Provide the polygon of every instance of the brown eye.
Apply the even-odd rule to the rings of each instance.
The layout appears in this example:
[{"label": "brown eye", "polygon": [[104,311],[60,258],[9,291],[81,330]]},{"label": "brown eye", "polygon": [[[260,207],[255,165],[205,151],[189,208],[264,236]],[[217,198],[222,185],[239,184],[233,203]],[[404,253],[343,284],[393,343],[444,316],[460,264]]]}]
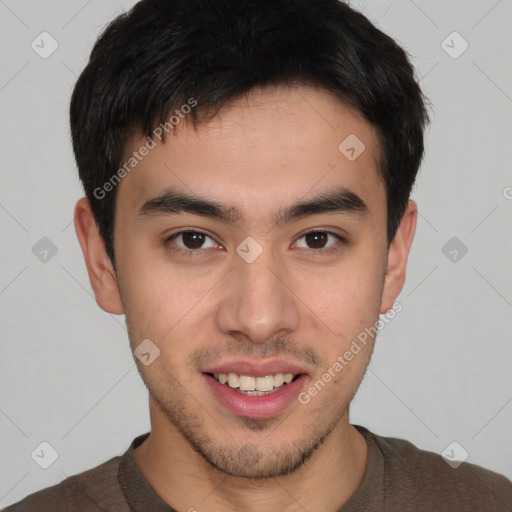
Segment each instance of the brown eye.
[{"label": "brown eye", "polygon": [[316,231],[311,231],[302,235],[298,240],[304,240],[307,246],[303,248],[316,252],[329,251],[333,245],[336,245],[336,241],[330,245],[326,245],[329,241],[329,237],[333,237],[339,241],[344,242],[343,238],[335,233],[327,231],[322,231],[318,230]]},{"label": "brown eye", "polygon": [[204,233],[189,231],[181,233],[183,243],[187,249],[197,249],[201,248],[202,244],[203,244],[206,237]]},{"label": "brown eye", "polygon": [[328,235],[324,232],[312,232],[305,235],[305,240],[307,244],[310,248],[319,249],[324,248],[324,246],[328,240]]},{"label": "brown eye", "polygon": [[[179,232],[172,235],[166,240],[166,242],[171,250],[178,253],[191,255],[194,253],[200,253],[204,249],[215,247],[216,243],[212,238],[205,233],[197,231],[189,230]],[[204,245],[208,239],[211,241],[209,245]]]}]

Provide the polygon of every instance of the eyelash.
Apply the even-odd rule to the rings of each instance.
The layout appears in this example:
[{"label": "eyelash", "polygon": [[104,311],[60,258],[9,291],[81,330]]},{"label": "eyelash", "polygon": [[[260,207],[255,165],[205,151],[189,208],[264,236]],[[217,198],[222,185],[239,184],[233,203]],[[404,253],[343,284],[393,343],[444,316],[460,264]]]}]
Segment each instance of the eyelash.
[{"label": "eyelash", "polygon": [[[177,254],[185,256],[199,256],[208,249],[198,249],[194,250],[177,248],[173,244],[169,243],[182,234],[187,233],[196,233],[205,235],[213,240],[213,237],[204,232],[195,230],[183,230],[172,235],[165,240],[165,243],[171,251]],[[308,253],[314,256],[330,254],[339,250],[338,244],[335,245],[326,249],[303,249]],[[334,236],[341,244],[345,244],[348,242],[344,238],[336,233],[326,230],[316,229],[318,230],[312,230],[302,234],[297,240],[299,240],[309,234],[314,233],[323,233]]]}]

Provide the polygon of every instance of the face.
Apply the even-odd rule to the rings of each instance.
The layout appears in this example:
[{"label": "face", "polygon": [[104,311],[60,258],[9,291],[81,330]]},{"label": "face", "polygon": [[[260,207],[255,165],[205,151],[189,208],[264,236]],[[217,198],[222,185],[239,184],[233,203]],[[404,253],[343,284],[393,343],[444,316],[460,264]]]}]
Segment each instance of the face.
[{"label": "face", "polygon": [[[360,115],[323,90],[307,86],[253,90],[248,97],[233,102],[196,131],[185,119],[163,144],[158,144],[118,186],[115,231],[116,278],[133,348],[150,339],[150,365],[135,359],[151,395],[155,414],[167,428],[178,433],[211,465],[231,475],[255,478],[273,477],[295,470],[348,416],[348,407],[367,366],[373,346],[372,338],[340,369],[336,364],[363,330],[374,325],[380,312],[388,311],[399,289],[385,280],[389,254],[386,239],[386,199],[384,183],[379,176],[376,132]],[[355,135],[366,147],[358,157],[360,146],[337,148],[350,135]],[[130,141],[132,151],[145,143],[144,137]],[[324,385],[307,393],[323,377]]]}]

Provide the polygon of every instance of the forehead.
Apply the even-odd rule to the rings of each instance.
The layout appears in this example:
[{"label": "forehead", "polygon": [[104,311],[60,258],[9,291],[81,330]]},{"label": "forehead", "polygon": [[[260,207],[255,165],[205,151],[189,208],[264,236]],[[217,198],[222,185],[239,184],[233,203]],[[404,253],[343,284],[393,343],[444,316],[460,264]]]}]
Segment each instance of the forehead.
[{"label": "forehead", "polygon": [[[155,146],[120,183],[118,190],[118,201],[128,205],[130,209],[138,209],[148,198],[155,197],[168,187],[176,187],[185,192],[220,199],[229,197],[231,205],[256,208],[272,202],[276,205],[305,196],[310,192],[320,192],[342,186],[366,198],[366,202],[383,199],[384,189],[378,165],[380,152],[376,130],[355,110],[325,91],[310,86],[259,88],[225,105],[212,119],[194,128],[186,116],[180,117],[179,123],[166,138],[165,144],[155,139]],[[146,143],[146,137],[134,136],[129,143],[130,150],[135,151]]]}]

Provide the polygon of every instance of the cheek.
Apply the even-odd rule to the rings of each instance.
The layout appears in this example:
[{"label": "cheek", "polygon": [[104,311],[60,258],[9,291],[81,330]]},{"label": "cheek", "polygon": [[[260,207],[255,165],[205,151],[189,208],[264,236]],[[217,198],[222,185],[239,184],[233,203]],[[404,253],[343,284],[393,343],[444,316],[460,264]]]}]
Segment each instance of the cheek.
[{"label": "cheek", "polygon": [[339,336],[342,343],[355,336],[370,324],[374,323],[377,319],[379,314],[383,282],[383,276],[382,263],[374,257],[366,257],[358,251],[352,257],[345,260],[339,265],[330,269],[315,273],[308,274],[308,278],[301,281],[298,296],[304,297],[304,301],[323,322],[324,328]]},{"label": "cheek", "polygon": [[126,253],[131,256],[119,262],[119,284],[127,322],[130,327],[130,336],[134,345],[147,338],[155,341],[160,347],[162,351],[166,351],[171,342],[186,324],[191,329],[189,322],[194,319],[197,326],[198,315],[204,315],[204,309],[211,306],[209,296],[215,283],[215,274],[211,272],[190,272],[168,262],[157,261],[149,255],[135,249]]}]

